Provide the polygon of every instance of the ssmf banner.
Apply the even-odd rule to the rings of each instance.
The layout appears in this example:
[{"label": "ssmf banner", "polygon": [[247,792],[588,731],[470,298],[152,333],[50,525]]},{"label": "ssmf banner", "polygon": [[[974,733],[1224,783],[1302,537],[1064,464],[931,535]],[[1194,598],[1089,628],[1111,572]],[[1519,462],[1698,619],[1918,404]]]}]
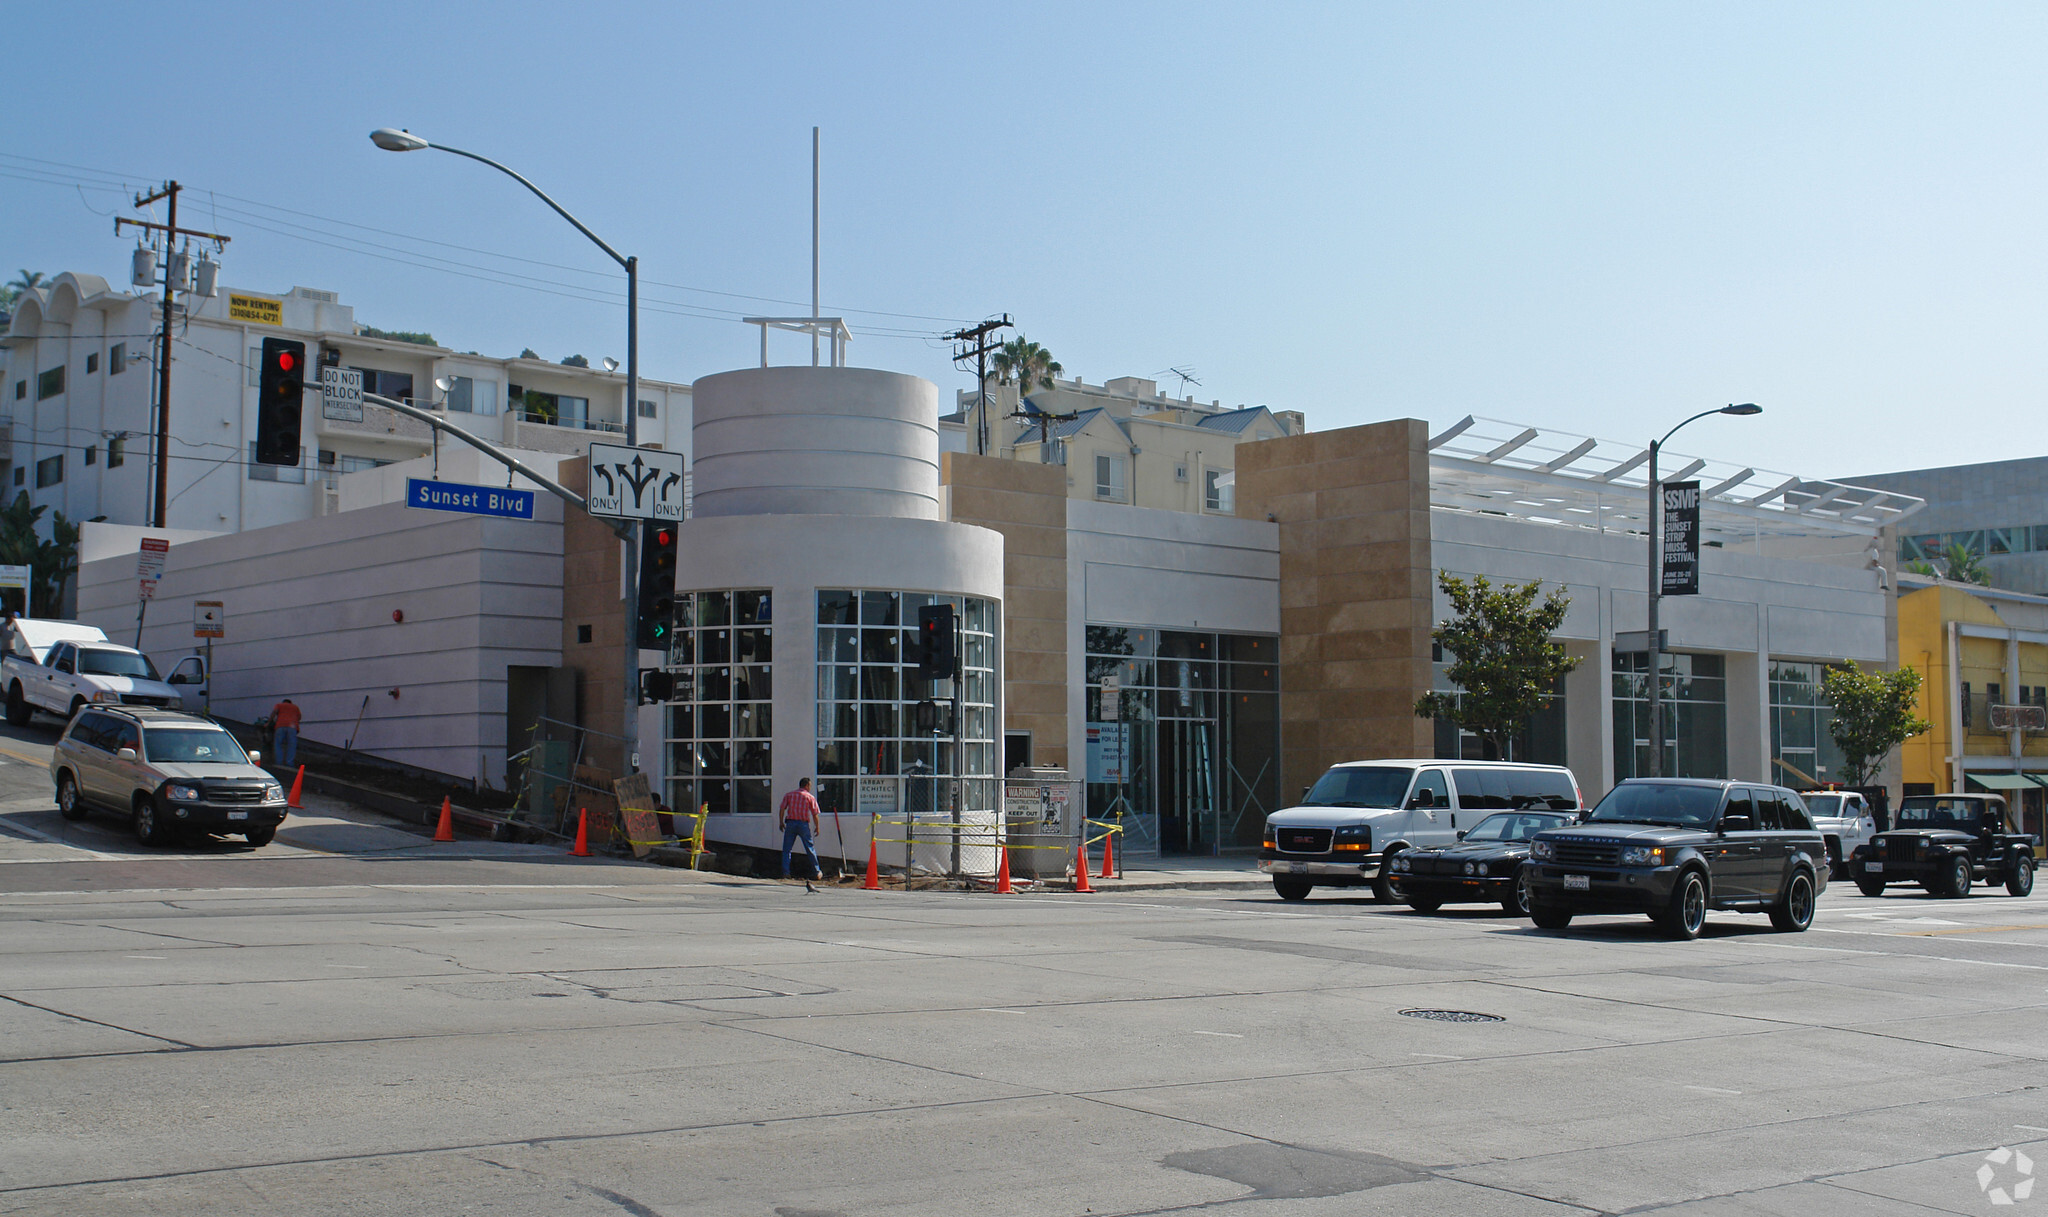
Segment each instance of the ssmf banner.
[{"label": "ssmf banner", "polygon": [[1695,595],[1699,593],[1700,515],[1700,482],[1663,482],[1663,513],[1661,590],[1663,595]]}]

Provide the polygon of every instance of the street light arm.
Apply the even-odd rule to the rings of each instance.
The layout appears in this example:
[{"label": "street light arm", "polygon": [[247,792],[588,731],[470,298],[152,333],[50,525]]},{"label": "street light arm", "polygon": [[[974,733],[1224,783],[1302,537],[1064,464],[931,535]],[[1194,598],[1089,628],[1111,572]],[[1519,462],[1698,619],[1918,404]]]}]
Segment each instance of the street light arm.
[{"label": "street light arm", "polygon": [[629,259],[619,253],[536,185],[514,170],[490,158],[460,149],[427,141],[425,146],[471,159],[497,169],[519,182],[566,220],[624,268],[631,269]]},{"label": "street light arm", "polygon": [[[566,488],[491,444],[444,420],[431,413],[401,401],[366,391],[362,396],[366,403],[383,407],[425,423],[435,430],[444,432],[471,445],[515,472],[538,484],[570,505],[588,511],[585,498]],[[613,530],[621,539],[630,540],[630,528],[615,523]]]},{"label": "street light arm", "polygon": [[1656,446],[1660,448],[1680,429],[1691,422],[1710,415],[1724,412],[1720,407],[1698,413],[1682,421],[1671,429],[1658,441]]}]

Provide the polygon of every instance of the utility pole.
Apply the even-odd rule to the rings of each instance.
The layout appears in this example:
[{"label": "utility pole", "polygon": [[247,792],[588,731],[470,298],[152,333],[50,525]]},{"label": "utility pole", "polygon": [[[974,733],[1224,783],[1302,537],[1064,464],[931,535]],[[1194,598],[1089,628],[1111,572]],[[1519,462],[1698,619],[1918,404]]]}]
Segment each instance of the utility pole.
[{"label": "utility pole", "polygon": [[986,368],[987,355],[1001,347],[988,337],[999,329],[1010,328],[1013,324],[1007,312],[999,319],[988,320],[976,326],[943,335],[956,343],[953,359],[957,365],[973,359],[977,378],[978,407],[977,414],[976,450],[978,455],[987,455],[989,436],[987,419]]},{"label": "utility pole", "polygon": [[182,229],[177,226],[177,201],[181,186],[175,181],[171,181],[155,193],[136,197],[134,207],[141,208],[162,199],[168,199],[167,224],[116,217],[115,230],[119,236],[123,224],[164,234],[162,326],[158,365],[158,400],[155,437],[153,528],[167,528],[167,487],[170,391],[173,333],[174,292],[181,286],[173,272],[173,247],[178,237],[197,237],[214,241],[219,249],[231,239],[214,233]]}]

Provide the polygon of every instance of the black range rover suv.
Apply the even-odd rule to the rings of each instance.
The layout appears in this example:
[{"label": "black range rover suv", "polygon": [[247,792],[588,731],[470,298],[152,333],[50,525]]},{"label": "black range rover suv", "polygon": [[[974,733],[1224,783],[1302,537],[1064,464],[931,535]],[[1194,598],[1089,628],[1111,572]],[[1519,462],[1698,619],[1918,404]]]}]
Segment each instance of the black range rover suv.
[{"label": "black range rover suv", "polygon": [[1579,826],[1539,832],[1531,842],[1529,884],[1532,921],[1546,929],[1563,929],[1577,913],[1643,911],[1675,938],[1696,938],[1708,909],[1767,913],[1780,931],[1803,931],[1811,924],[1817,894],[1824,889],[1829,871],[1823,836],[1813,825],[1799,795],[1782,787],[1729,781],[1690,779],[1627,779],[1610,791]]}]

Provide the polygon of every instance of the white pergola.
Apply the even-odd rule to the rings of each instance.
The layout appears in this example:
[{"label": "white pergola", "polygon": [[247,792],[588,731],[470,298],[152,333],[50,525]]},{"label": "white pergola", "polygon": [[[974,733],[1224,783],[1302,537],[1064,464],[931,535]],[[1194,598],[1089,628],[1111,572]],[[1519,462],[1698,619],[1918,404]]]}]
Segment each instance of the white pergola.
[{"label": "white pergola", "polygon": [[[1641,533],[1646,530],[1649,447],[1624,444],[1470,415],[1429,440],[1431,500],[1435,509],[1502,515],[1536,522],[1596,530]],[[1660,450],[1660,481],[1701,481],[1701,528],[1706,538],[1725,543],[1759,541],[1766,537],[1878,536],[1879,531],[1922,509],[1926,502],[1913,496],[1700,459]]]}]

